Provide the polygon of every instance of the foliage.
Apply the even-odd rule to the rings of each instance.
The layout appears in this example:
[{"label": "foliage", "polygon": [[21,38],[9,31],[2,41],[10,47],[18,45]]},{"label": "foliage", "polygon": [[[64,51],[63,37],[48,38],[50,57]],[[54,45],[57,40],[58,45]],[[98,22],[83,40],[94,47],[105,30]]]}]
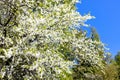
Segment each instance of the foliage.
[{"label": "foliage", "polygon": [[95,28],[93,27],[91,27],[91,33],[92,31],[91,36],[92,41],[93,40],[100,41],[100,39],[98,34]]},{"label": "foliage", "polygon": [[[82,32],[75,29],[76,26],[88,26],[84,23],[88,20],[93,18],[94,17],[89,14],[83,16],[78,13],[75,8],[75,3],[76,5],[77,0],[4,0],[0,1],[0,56],[0,79],[7,80],[62,80],[76,80],[81,78],[82,79],[86,78],[89,74],[93,75],[96,74],[97,70],[102,71],[104,67],[103,60],[103,54],[105,53],[104,48],[104,44],[101,42],[87,37],[85,32],[84,31]],[[78,76],[74,76],[74,74],[76,75]]]},{"label": "foliage", "polygon": [[115,57],[115,60],[119,67],[120,65],[120,50]]},{"label": "foliage", "polygon": [[120,79],[120,50],[115,57],[115,60],[117,64],[118,68],[117,67],[119,79]]},{"label": "foliage", "polygon": [[115,62],[113,62],[111,63],[107,65],[106,65],[105,69],[105,73],[104,78],[106,80],[119,80],[118,77],[118,67]]}]

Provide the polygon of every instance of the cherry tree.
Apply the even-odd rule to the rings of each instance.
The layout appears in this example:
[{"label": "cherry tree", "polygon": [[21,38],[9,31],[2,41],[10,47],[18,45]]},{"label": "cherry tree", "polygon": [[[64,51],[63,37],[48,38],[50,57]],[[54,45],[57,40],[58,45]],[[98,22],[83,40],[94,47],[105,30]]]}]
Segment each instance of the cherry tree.
[{"label": "cherry tree", "polygon": [[[75,27],[87,26],[88,25],[84,23],[88,20],[94,18],[94,17],[89,14],[82,16],[78,11],[77,13],[75,4],[80,1],[76,0],[0,0],[0,54],[0,78],[2,79],[23,80],[23,79],[27,80],[31,79],[32,80],[42,79],[43,80],[51,80],[49,79],[56,80],[71,80],[77,78],[72,76],[75,71],[76,68],[78,67],[82,69],[83,66],[85,69],[91,68],[91,67],[96,69],[101,70],[104,68],[103,61],[103,56],[100,54],[104,55],[104,44],[100,41],[93,40],[90,38],[86,36],[86,32],[82,31],[78,31]],[[87,74],[82,73],[79,75],[84,76],[89,75]]]}]

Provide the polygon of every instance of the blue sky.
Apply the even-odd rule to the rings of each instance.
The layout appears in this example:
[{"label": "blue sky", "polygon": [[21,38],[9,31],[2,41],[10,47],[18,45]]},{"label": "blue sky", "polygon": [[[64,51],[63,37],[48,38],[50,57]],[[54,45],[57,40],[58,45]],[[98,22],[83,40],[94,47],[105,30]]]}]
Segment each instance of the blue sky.
[{"label": "blue sky", "polygon": [[107,44],[107,47],[110,48],[110,52],[112,53],[112,56],[115,56],[116,54],[120,49],[120,0],[82,0],[82,3],[80,4],[76,4],[77,8],[78,8],[77,11],[78,11],[83,15],[84,15],[90,12],[91,14],[92,15],[96,17],[97,18],[88,21],[87,23],[88,23],[92,26],[94,26],[97,30],[98,34],[100,35],[100,39],[101,39],[103,43]]}]

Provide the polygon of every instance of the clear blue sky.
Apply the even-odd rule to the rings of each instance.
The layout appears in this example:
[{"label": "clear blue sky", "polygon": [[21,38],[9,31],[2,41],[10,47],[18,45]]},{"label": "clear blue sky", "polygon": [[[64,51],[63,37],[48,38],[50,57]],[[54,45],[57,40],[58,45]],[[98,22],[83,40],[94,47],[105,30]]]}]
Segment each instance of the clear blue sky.
[{"label": "clear blue sky", "polygon": [[87,22],[88,23],[92,26],[94,26],[97,30],[98,34],[100,35],[100,39],[101,39],[103,43],[106,43],[108,48],[110,48],[110,52],[112,53],[112,56],[115,56],[116,54],[120,49],[120,0],[82,0],[82,3],[80,4],[76,4],[77,8],[78,8],[77,11],[78,11],[83,15],[88,13],[88,12],[92,13],[90,14],[96,17],[96,18]]}]

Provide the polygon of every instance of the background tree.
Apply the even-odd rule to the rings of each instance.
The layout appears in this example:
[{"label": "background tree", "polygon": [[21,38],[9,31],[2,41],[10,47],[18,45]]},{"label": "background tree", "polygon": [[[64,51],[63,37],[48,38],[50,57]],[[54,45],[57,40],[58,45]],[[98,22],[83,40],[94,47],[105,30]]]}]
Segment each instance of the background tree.
[{"label": "background tree", "polygon": [[118,75],[120,80],[120,52],[119,50],[116,56],[115,55],[115,60],[117,64],[118,68],[117,71],[118,69]]},{"label": "background tree", "polygon": [[106,65],[105,68],[105,72],[104,79],[107,80],[119,80],[118,73],[118,67],[115,61],[113,59],[112,62]]},{"label": "background tree", "polygon": [[91,39],[93,40],[100,41],[100,38],[95,28],[93,27],[91,27]]},{"label": "background tree", "polygon": [[119,67],[120,65],[120,50],[115,57],[115,60]]}]

